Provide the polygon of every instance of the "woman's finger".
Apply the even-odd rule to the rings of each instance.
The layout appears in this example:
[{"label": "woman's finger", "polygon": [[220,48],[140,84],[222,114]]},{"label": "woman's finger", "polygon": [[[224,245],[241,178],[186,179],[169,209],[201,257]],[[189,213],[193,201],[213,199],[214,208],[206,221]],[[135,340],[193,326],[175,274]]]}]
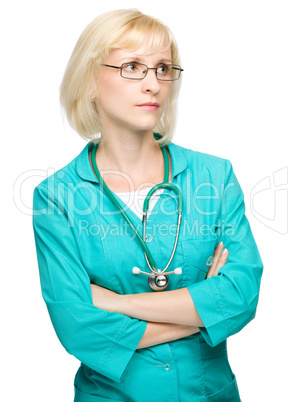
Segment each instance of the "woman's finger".
[{"label": "woman's finger", "polygon": [[223,266],[224,266],[227,260],[229,253],[227,249],[225,248],[221,254],[219,258],[218,262],[214,270],[213,276],[217,276],[219,269]]},{"label": "woman's finger", "polygon": [[223,244],[221,241],[215,249],[212,261],[212,263],[210,267],[206,277],[207,279],[212,276],[218,263],[219,259],[220,256],[223,248]]}]

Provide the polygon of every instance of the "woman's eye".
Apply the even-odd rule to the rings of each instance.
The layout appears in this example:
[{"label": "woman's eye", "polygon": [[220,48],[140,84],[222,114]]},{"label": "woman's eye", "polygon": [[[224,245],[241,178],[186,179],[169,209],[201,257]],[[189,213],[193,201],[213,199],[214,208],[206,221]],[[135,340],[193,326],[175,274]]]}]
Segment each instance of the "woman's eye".
[{"label": "woman's eye", "polygon": [[129,63],[125,65],[124,66],[123,68],[127,71],[134,72],[136,69],[137,68],[136,63]]},{"label": "woman's eye", "polygon": [[167,66],[163,64],[164,65],[161,65],[157,66],[157,72],[161,74],[166,74],[168,69],[168,68]]}]

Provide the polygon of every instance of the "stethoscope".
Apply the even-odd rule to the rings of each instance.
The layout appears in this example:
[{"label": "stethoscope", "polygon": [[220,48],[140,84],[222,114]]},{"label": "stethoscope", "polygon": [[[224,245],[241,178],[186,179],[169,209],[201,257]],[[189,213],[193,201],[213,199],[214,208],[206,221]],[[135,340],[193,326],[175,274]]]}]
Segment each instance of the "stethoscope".
[{"label": "stethoscope", "polygon": [[[168,182],[169,176],[169,163],[166,146],[160,146],[164,157],[164,179],[163,183],[158,184],[149,191],[144,201],[143,210],[143,216],[142,220],[143,224],[143,240],[130,219],[110,189],[106,185],[99,172],[96,162],[96,151],[99,144],[94,144],[91,154],[92,165],[96,175],[102,187],[106,192],[108,196],[113,203],[124,217],[127,222],[137,237],[142,246],[147,264],[152,273],[148,273],[140,270],[137,266],[132,269],[133,274],[139,274],[141,273],[149,276],[149,286],[155,291],[161,291],[166,289],[169,283],[168,275],[173,274],[179,275],[183,273],[181,268],[176,268],[174,271],[166,272],[174,256],[178,241],[180,227],[183,209],[183,199],[181,190],[175,185]],[[156,268],[156,264],[145,242],[147,214],[149,206],[150,199],[154,192],[162,188],[167,188],[175,192],[178,200],[177,207],[178,216],[177,225],[177,230],[173,250],[170,258],[165,268],[162,270]],[[152,133],[157,140],[163,136],[158,133]]]}]

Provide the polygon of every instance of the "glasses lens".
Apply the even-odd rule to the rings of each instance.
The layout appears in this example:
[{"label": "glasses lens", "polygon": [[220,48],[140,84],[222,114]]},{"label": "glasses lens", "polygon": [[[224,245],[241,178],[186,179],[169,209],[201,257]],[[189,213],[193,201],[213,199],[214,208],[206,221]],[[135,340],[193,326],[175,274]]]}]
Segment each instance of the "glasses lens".
[{"label": "glasses lens", "polygon": [[[123,63],[122,66],[121,73],[122,77],[130,79],[142,79],[146,76],[147,65],[136,62],[131,62],[129,63]],[[177,65],[167,64],[161,64],[156,67],[157,71],[157,76],[158,80],[167,81],[171,81],[179,79],[181,72],[181,67]]]},{"label": "glasses lens", "polygon": [[157,67],[157,76],[159,80],[162,80],[171,81],[179,79],[181,71],[181,67],[176,65],[168,64],[162,64],[158,66]]},{"label": "glasses lens", "polygon": [[124,63],[122,66],[121,74],[124,78],[135,79],[140,79],[144,78],[146,70],[147,70],[147,66],[139,63],[133,62],[129,63]]}]

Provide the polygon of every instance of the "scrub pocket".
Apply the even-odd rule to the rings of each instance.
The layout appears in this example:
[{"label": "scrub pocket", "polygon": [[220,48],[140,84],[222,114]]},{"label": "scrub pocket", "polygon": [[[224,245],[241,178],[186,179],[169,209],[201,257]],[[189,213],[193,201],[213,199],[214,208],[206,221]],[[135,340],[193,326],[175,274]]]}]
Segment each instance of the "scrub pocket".
[{"label": "scrub pocket", "polygon": [[109,401],[114,402],[125,402],[125,401],[113,399],[104,398],[99,396],[92,395],[79,391],[75,386],[75,395],[74,402],[105,402]]},{"label": "scrub pocket", "polygon": [[241,401],[238,389],[235,375],[233,375],[233,378],[231,382],[226,386],[222,389],[206,397],[202,397],[199,401],[208,402],[241,402]]},{"label": "scrub pocket", "polygon": [[185,276],[185,281],[187,285],[204,280],[208,272],[217,243],[217,238],[211,238],[209,239],[193,239],[183,240],[181,244],[182,245],[184,264],[184,268],[183,272]]},{"label": "scrub pocket", "polygon": [[127,399],[124,392],[124,384],[115,382],[111,380],[106,377],[101,375],[87,366],[81,363],[74,380],[74,387],[75,395],[74,402],[101,402],[105,401],[120,402],[125,402]]},{"label": "scrub pocket", "polygon": [[222,342],[222,343],[213,348],[205,343],[200,344],[201,349],[204,380],[204,395],[201,399],[201,401],[206,401],[211,402],[215,401],[232,402],[241,402],[237,385],[236,378],[229,364],[226,346],[226,342]]}]

